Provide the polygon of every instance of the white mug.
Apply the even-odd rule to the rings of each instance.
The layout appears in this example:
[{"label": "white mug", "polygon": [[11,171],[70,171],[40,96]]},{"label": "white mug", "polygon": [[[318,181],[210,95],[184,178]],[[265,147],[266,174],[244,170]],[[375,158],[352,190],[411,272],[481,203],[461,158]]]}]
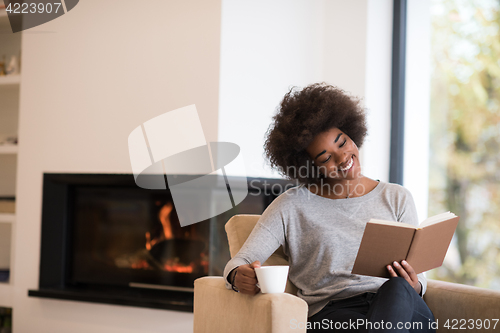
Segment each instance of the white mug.
[{"label": "white mug", "polygon": [[289,266],[281,265],[274,266],[263,266],[255,268],[254,269],[257,276],[258,283],[257,286],[261,289],[262,293],[282,293],[285,291],[289,268]]}]

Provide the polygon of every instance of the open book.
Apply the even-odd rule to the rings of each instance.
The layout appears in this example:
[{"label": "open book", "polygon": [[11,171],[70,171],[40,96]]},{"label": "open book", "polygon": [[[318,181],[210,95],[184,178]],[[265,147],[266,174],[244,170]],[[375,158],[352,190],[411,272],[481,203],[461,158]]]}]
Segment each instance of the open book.
[{"label": "open book", "polygon": [[356,274],[390,278],[386,266],[396,261],[400,263],[404,259],[414,268],[416,274],[441,266],[458,223],[459,217],[449,211],[431,217],[422,222],[419,227],[404,223],[372,219],[367,223],[351,274]]}]

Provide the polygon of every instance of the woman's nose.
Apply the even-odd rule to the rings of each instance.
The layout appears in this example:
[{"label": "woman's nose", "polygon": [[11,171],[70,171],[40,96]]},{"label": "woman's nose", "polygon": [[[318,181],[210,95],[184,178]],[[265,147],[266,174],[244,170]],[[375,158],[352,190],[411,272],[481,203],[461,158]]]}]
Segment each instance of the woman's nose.
[{"label": "woman's nose", "polygon": [[346,159],[347,157],[347,153],[343,152],[344,153],[340,153],[336,154],[336,158],[335,159],[337,164],[339,165],[343,163]]}]

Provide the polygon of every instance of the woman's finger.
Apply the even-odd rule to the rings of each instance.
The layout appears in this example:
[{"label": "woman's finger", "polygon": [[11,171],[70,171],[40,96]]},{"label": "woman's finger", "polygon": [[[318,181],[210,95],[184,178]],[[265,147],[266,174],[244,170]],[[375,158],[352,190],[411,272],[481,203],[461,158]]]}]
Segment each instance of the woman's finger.
[{"label": "woman's finger", "polygon": [[239,289],[241,293],[248,294],[252,295],[258,293],[258,292],[260,289],[255,285],[253,285],[243,284],[241,288]]},{"label": "woman's finger", "polygon": [[403,260],[402,263],[403,266],[406,271],[413,282],[418,281],[418,277],[413,268],[406,260]]},{"label": "woman's finger", "polygon": [[392,277],[396,277],[398,276],[394,269],[391,265],[387,265],[386,267],[388,271],[390,276]]},{"label": "woman's finger", "polygon": [[411,286],[413,286],[413,282],[410,277],[406,271],[403,266],[396,261],[394,261],[393,264],[399,276],[403,277]]},{"label": "woman's finger", "polygon": [[238,289],[241,293],[248,294],[254,294],[258,293],[260,289],[256,285],[258,281],[257,280],[256,275],[254,270],[251,265],[242,265],[238,267],[238,273],[235,278],[235,284]]},{"label": "woman's finger", "polygon": [[[246,294],[254,294],[258,292],[259,290],[259,288],[255,285],[257,284],[253,284],[245,282],[238,282],[240,283],[235,284],[240,292]],[[238,275],[236,278],[237,281],[238,277]]]}]

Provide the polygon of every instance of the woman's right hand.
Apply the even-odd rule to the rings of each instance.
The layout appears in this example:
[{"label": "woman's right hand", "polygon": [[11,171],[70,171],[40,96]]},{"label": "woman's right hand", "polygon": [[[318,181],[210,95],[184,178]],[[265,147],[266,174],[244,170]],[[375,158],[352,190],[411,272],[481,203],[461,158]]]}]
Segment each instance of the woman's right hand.
[{"label": "woman's right hand", "polygon": [[255,285],[258,283],[254,268],[261,267],[260,261],[256,261],[250,264],[241,265],[236,268],[235,271],[237,270],[237,275],[235,272],[231,273],[236,275],[234,282],[234,286],[238,289],[240,293],[246,294],[253,295],[257,294],[261,289]]}]

